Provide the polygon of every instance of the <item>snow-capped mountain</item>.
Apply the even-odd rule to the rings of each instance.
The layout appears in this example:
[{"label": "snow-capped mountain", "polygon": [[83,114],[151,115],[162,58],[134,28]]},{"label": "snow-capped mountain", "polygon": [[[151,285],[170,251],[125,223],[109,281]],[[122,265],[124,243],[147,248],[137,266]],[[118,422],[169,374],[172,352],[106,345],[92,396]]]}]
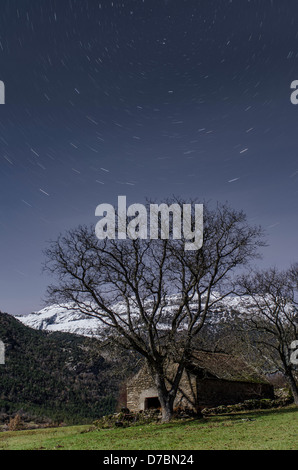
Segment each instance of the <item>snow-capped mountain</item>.
[{"label": "snow-capped mountain", "polygon": [[14,317],[27,326],[37,330],[56,331],[71,333],[84,336],[96,336],[100,327],[100,322],[96,319],[86,315],[73,311],[61,306],[57,306],[53,305],[45,308],[37,312],[34,312],[28,315],[16,316]]},{"label": "snow-capped mountain", "polygon": [[[57,306],[53,305],[25,316],[16,316],[17,319],[27,326],[39,330],[67,332],[84,336],[99,336],[99,333],[102,329],[102,325],[99,320],[62,306]],[[217,304],[212,313],[207,319],[207,323],[214,326],[223,322],[232,321],[235,319],[236,312],[244,314],[245,310],[245,304],[249,305],[249,300],[242,298],[241,302],[237,297],[228,297]],[[173,296],[168,299],[166,307],[164,309],[163,319],[160,325],[166,327],[167,322],[167,318],[171,319],[171,313],[177,308],[178,296]],[[125,316],[126,308],[125,304],[119,303],[116,307],[118,313]],[[193,308],[196,308],[196,302],[193,300]]]}]

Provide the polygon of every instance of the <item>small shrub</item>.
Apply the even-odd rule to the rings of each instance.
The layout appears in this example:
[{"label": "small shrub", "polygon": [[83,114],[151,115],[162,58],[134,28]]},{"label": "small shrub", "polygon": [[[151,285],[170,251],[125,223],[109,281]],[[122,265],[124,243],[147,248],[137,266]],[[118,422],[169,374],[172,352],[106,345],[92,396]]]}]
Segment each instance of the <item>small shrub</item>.
[{"label": "small shrub", "polygon": [[8,426],[8,430],[11,431],[18,431],[24,429],[24,424],[20,415],[18,413],[15,417],[11,418],[10,419]]}]

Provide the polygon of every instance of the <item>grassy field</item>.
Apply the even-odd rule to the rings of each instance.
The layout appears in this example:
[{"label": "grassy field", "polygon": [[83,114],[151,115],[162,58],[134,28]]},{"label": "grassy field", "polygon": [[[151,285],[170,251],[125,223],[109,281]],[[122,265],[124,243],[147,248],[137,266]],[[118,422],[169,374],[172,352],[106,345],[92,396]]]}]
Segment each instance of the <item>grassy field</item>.
[{"label": "grassy field", "polygon": [[132,427],[123,429],[95,430],[89,426],[78,426],[0,433],[0,450],[7,450],[145,450],[297,450],[298,422],[298,407],[288,407],[282,409],[239,413],[231,415],[214,416],[195,421],[173,422],[169,424],[158,424]]}]

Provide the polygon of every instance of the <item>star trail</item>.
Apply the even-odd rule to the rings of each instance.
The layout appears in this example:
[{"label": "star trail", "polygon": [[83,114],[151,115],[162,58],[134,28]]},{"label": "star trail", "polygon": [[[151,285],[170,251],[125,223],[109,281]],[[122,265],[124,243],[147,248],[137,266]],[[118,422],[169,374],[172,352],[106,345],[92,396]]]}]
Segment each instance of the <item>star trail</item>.
[{"label": "star trail", "polygon": [[298,7],[296,1],[220,0],[101,0],[2,0],[0,8],[0,79],[5,85],[5,104],[0,106],[0,224],[1,250],[0,279],[0,309],[13,314],[24,314],[40,308],[48,279],[41,273],[42,253],[48,239],[54,239],[62,232],[79,224],[96,222],[94,214],[97,205],[103,203],[116,204],[118,195],[126,195],[130,203],[142,203],[148,198],[159,200],[176,195],[211,201],[227,201],[233,206],[246,212],[250,221],[262,225],[267,231],[268,248],[264,250],[263,264],[283,267],[295,260],[298,229],[297,205],[298,185],[298,167],[296,139],[298,127],[298,108],[291,103],[291,83],[298,78]]}]

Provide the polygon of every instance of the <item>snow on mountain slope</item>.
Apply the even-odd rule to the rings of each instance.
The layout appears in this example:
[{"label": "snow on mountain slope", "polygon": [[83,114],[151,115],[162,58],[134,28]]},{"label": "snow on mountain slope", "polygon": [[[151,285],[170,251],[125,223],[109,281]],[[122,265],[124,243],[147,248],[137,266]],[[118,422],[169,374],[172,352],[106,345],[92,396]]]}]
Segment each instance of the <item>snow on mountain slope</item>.
[{"label": "snow on mountain slope", "polygon": [[[94,318],[66,308],[61,306],[57,306],[53,305],[25,316],[14,316],[20,321],[27,326],[39,330],[67,332],[85,336],[97,336],[102,328],[100,321]],[[243,300],[247,306],[250,300],[242,298],[241,305],[239,299],[234,297],[229,297],[222,301],[216,307],[211,315],[207,319],[207,323],[214,325],[227,321],[232,321],[235,316],[235,312],[244,313],[246,309],[243,305]],[[168,301],[167,305],[164,310],[163,321],[164,326],[166,326],[167,320],[171,318],[171,314],[176,308],[178,300],[178,296],[172,296]],[[118,312],[125,314],[126,309],[124,304],[119,303],[116,308]],[[192,307],[196,308],[196,302],[194,301]]]},{"label": "snow on mountain slope", "polygon": [[22,316],[16,316],[14,317],[27,326],[37,330],[56,331],[71,333],[86,336],[96,336],[97,332],[100,327],[100,322],[94,318],[82,314],[62,307],[53,305],[45,308],[37,312],[34,312],[28,315]]}]

